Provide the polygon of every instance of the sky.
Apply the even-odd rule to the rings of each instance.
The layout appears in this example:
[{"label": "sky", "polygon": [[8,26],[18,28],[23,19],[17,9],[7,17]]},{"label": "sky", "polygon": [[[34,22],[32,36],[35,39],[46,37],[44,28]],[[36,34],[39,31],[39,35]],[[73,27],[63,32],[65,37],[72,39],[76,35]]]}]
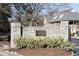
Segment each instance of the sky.
[{"label": "sky", "polygon": [[[79,12],[79,3],[69,3],[69,6],[72,8],[74,9],[72,10],[76,10],[74,11]],[[42,14],[45,15],[47,15],[48,14],[47,10],[43,10]],[[12,7],[13,13],[14,16],[15,16],[16,13],[16,9]],[[51,6],[51,10],[52,12],[52,8],[53,8],[51,4],[50,8]],[[49,5],[48,7],[45,8],[49,9]],[[16,18],[14,17],[12,17],[12,18]]]},{"label": "sky", "polygon": [[[76,11],[77,12],[79,12],[79,3],[69,3],[69,7]],[[46,11],[47,10],[43,10],[44,15],[45,13],[48,14]],[[52,8],[53,8],[51,4],[50,8],[51,6],[51,10],[52,12]],[[47,8],[47,7],[46,6],[46,8]],[[61,9],[60,8],[60,10],[61,10]]]},{"label": "sky", "polygon": [[70,3],[69,6],[71,7],[78,12],[79,12],[79,3]]},{"label": "sky", "polygon": [[[73,10],[76,10],[74,11],[79,12],[79,3],[69,3],[69,5],[72,9],[73,7]],[[49,14],[46,12],[49,10],[46,10],[50,8],[51,10],[49,11],[52,11],[53,7],[51,4],[50,6],[44,7],[47,9],[42,11],[44,12],[41,13],[45,14]],[[13,13],[15,14],[16,12],[15,8],[11,8],[13,9]]]}]

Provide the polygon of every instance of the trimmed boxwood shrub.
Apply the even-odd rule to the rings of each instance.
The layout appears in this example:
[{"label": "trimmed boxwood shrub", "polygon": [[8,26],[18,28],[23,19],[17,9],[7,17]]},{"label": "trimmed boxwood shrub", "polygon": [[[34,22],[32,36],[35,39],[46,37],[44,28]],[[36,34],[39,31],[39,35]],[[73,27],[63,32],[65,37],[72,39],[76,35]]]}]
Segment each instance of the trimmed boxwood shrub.
[{"label": "trimmed boxwood shrub", "polygon": [[33,37],[35,38],[31,37],[27,37],[25,38],[16,38],[14,41],[17,48],[56,48],[65,50],[70,51],[74,51],[74,45],[72,45],[69,41],[65,40],[64,39],[60,37],[56,38],[52,37]]}]

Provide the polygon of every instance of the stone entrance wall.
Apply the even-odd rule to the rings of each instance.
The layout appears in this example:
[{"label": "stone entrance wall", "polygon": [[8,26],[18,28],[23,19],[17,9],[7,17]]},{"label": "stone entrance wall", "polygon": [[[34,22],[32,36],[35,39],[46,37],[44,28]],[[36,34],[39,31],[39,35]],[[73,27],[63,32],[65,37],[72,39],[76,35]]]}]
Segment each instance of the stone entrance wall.
[{"label": "stone entrance wall", "polygon": [[54,26],[48,27],[24,27],[23,25],[21,30],[21,26],[20,22],[12,22],[11,25],[11,48],[14,48],[15,47],[14,43],[14,39],[18,37],[22,37],[20,36],[25,37],[31,36],[34,37],[36,36],[36,31],[43,31],[41,30],[46,31],[46,36],[51,36],[49,37],[53,36],[56,37],[60,36],[63,37],[63,38],[68,40],[68,21],[61,21],[60,25],[57,25],[53,27]]},{"label": "stone entrance wall", "polygon": [[[23,27],[23,36],[22,34],[23,37],[34,36],[32,37],[36,36],[36,31],[46,31],[46,36],[60,36],[60,26],[56,26],[54,27]],[[42,36],[41,34],[40,36]]]},{"label": "stone entrance wall", "polygon": [[12,22],[11,25],[11,46],[12,48],[15,47],[14,44],[14,39],[18,37],[21,37],[21,27],[20,29],[21,25],[19,22]]},{"label": "stone entrance wall", "polygon": [[61,21],[61,30],[60,34],[61,32],[61,37],[63,37],[63,38],[68,40],[69,36],[69,21]]}]

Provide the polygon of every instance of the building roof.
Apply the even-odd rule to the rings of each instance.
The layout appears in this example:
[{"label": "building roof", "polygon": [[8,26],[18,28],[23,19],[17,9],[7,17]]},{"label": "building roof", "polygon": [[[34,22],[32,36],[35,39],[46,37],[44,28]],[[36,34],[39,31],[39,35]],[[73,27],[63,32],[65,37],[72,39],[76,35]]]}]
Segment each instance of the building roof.
[{"label": "building roof", "polygon": [[64,20],[67,21],[79,21],[79,13],[75,12],[55,12],[57,13],[53,13],[47,16],[47,21],[50,22],[51,22],[64,21]]}]

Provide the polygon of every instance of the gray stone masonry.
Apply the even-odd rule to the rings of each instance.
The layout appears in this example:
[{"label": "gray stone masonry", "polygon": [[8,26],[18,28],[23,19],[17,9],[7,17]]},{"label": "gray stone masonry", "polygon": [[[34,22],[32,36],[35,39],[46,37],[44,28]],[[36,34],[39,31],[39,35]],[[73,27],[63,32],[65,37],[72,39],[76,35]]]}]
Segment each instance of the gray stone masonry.
[{"label": "gray stone masonry", "polygon": [[[59,36],[63,37],[63,38],[68,40],[68,26],[69,22],[67,21],[61,21],[60,25],[57,25],[49,27],[23,27],[22,25],[23,30],[22,28],[22,37],[29,37],[30,36],[35,37],[36,35],[36,30],[42,30],[46,31],[46,36],[49,36],[52,37],[50,36],[59,37]],[[19,22],[12,22],[11,25],[11,48],[15,48],[14,39],[18,37],[21,37],[21,23]]]},{"label": "gray stone masonry", "polygon": [[60,32],[61,36],[62,37],[67,40],[68,40],[69,30],[68,32],[69,25],[69,21],[61,21],[61,28]]},{"label": "gray stone masonry", "polygon": [[21,36],[21,24],[18,22],[12,22],[11,25],[11,48],[12,48],[16,47],[14,45],[14,39]]}]

